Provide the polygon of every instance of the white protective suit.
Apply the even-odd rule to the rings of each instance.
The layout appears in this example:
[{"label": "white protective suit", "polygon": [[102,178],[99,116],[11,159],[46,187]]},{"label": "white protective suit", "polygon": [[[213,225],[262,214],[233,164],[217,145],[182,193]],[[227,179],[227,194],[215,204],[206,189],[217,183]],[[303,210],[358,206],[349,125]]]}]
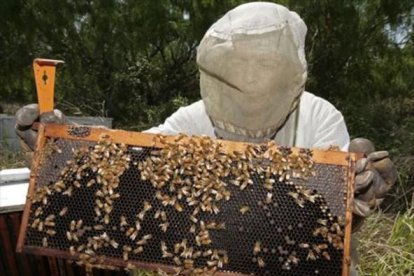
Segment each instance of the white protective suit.
[{"label": "white protective suit", "polygon": [[[349,135],[342,115],[331,103],[304,90],[307,74],[307,67],[304,50],[305,37],[307,29],[302,19],[295,13],[280,5],[262,2],[255,2],[241,5],[230,11],[209,28],[201,42],[197,52],[197,62],[200,72],[200,87],[202,100],[181,108],[173,114],[161,125],[151,128],[147,132],[175,135],[181,133],[189,135],[202,135],[229,140],[255,142],[263,141],[267,138],[274,139],[278,145],[308,148],[325,148],[336,146],[345,151],[349,148]],[[351,265],[351,275],[356,275],[355,269]]]}]

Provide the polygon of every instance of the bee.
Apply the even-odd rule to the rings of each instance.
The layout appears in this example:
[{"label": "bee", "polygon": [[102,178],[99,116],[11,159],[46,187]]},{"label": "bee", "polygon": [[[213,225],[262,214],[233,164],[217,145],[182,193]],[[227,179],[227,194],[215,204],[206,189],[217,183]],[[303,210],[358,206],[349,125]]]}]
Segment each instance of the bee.
[{"label": "bee", "polygon": [[321,252],[321,250],[317,245],[313,244],[312,246],[314,251],[318,254],[322,253]]},{"label": "bee", "polygon": [[102,209],[104,205],[103,204],[101,201],[102,200],[96,199],[95,202],[98,208],[99,207],[101,209]]},{"label": "bee", "polygon": [[342,230],[339,224],[337,223],[333,223],[330,229],[332,232],[336,232],[337,234],[342,236],[343,234]]},{"label": "bee", "polygon": [[131,252],[132,250],[133,249],[129,246],[125,245],[123,247],[123,251],[126,252]]},{"label": "bee", "polygon": [[240,187],[240,190],[244,190],[248,185],[249,183],[250,182],[246,181],[242,183]]},{"label": "bee", "polygon": [[345,226],[345,219],[341,216],[340,215],[337,219],[340,226]]},{"label": "bee", "polygon": [[95,179],[94,179],[92,179],[88,181],[86,187],[90,187],[97,182],[96,181]]},{"label": "bee", "polygon": [[129,237],[133,242],[136,238],[138,234],[138,230],[135,230]]},{"label": "bee", "polygon": [[144,202],[144,207],[143,211],[146,212],[150,210],[151,208],[152,210],[152,206],[149,202],[145,201]]},{"label": "bee", "polygon": [[273,201],[272,200],[273,194],[271,193],[267,193],[266,199],[266,203],[269,204]]},{"label": "bee", "polygon": [[54,187],[55,191],[60,192],[58,193],[62,192],[62,190],[66,187],[63,181],[59,181],[55,183]]},{"label": "bee", "polygon": [[326,260],[330,261],[331,259],[331,258],[328,252],[327,251],[323,251],[322,254],[322,255]]},{"label": "bee", "polygon": [[136,221],[135,224],[136,229],[139,231],[141,230],[141,225],[139,221]]},{"label": "bee", "polygon": [[74,246],[70,246],[69,251],[70,255],[73,256],[76,254],[76,251]]},{"label": "bee", "polygon": [[328,245],[326,244],[321,244],[317,245],[318,248],[322,250],[329,248],[328,247]]},{"label": "bee", "polygon": [[132,234],[135,230],[135,228],[131,227],[130,227],[127,231],[125,235],[128,237],[131,235],[132,235]]},{"label": "bee", "polygon": [[316,260],[316,257],[313,251],[311,250],[308,251],[307,260],[314,260],[312,261]]},{"label": "bee", "polygon": [[83,220],[79,220],[76,224],[76,227],[74,228],[79,229],[81,228],[83,224]]},{"label": "bee", "polygon": [[304,248],[305,249],[310,247],[309,244],[305,243],[300,243],[299,246],[300,248]]},{"label": "bee", "polygon": [[110,221],[109,216],[108,214],[105,214],[104,218],[104,222],[105,224],[109,224]]},{"label": "bee", "polygon": [[66,195],[70,197],[71,195],[72,197],[73,191],[73,187],[71,186],[69,187],[68,188],[64,193],[63,191],[63,195]]},{"label": "bee", "polygon": [[148,240],[152,238],[152,235],[150,234],[148,234],[143,237],[144,240]]},{"label": "bee", "polygon": [[63,216],[67,213],[68,209],[68,207],[64,207],[64,209],[63,207],[59,213],[59,216]]},{"label": "bee", "polygon": [[37,228],[39,232],[42,232],[44,228],[44,222],[40,221],[38,224]]},{"label": "bee", "polygon": [[43,237],[42,241],[42,245],[43,247],[47,247],[48,245],[47,237]]},{"label": "bee", "polygon": [[173,259],[174,263],[179,266],[183,265],[182,264],[182,263],[179,257],[175,256]]},{"label": "bee", "polygon": [[209,222],[208,224],[207,222],[206,228],[209,229],[217,229],[217,223],[215,222]]},{"label": "bee", "polygon": [[130,263],[128,263],[126,268],[128,272],[129,271],[131,270],[135,270],[138,268],[136,266]]},{"label": "bee", "polygon": [[219,259],[217,263],[217,267],[220,268],[224,267],[223,266],[223,260],[221,259]]},{"label": "bee", "polygon": [[260,241],[256,241],[256,243],[255,243],[253,252],[255,255],[259,253],[261,250],[261,243]]},{"label": "bee", "polygon": [[177,202],[176,201],[174,205],[175,209],[179,212],[182,212],[183,211],[183,207]]},{"label": "bee", "polygon": [[31,225],[32,228],[37,228],[40,222],[40,219],[38,218],[36,219],[35,219]]},{"label": "bee", "polygon": [[120,218],[121,223],[120,221],[120,227],[125,226],[129,225],[128,224],[125,216],[122,215]]},{"label": "bee", "polygon": [[167,251],[168,248],[167,247],[165,242],[163,241],[160,242],[161,250],[163,251]]},{"label": "bee", "polygon": [[136,244],[139,245],[145,245],[147,242],[147,240],[142,238],[142,239],[137,242]]},{"label": "bee", "polygon": [[194,265],[194,261],[191,259],[185,259],[184,262],[184,268],[187,269],[192,269]]},{"label": "bee", "polygon": [[289,259],[293,264],[297,265],[299,261],[299,260],[296,256],[292,255],[289,255]]},{"label": "bee", "polygon": [[80,188],[81,186],[80,182],[76,180],[73,182],[73,184],[76,188]]},{"label": "bee", "polygon": [[264,262],[263,258],[259,257],[257,258],[258,266],[262,268],[265,266],[265,262]]},{"label": "bee", "polygon": [[94,210],[96,215],[97,215],[99,218],[102,214],[98,206],[96,206]]},{"label": "bee", "polygon": [[324,227],[320,227],[314,230],[313,235],[316,236],[320,235],[324,236],[328,233],[328,229],[327,228],[323,226]]},{"label": "bee", "polygon": [[55,222],[51,221],[45,221],[44,224],[45,226],[54,227],[55,226]]},{"label": "bee", "polygon": [[325,219],[318,219],[317,222],[318,223],[322,225],[326,226],[328,221]]},{"label": "bee", "polygon": [[145,216],[145,212],[143,211],[142,211],[136,216],[142,221],[143,221]]},{"label": "bee", "polygon": [[218,223],[216,227],[216,229],[222,230],[226,229],[225,222],[221,222],[223,223]]},{"label": "bee", "polygon": [[160,226],[162,231],[165,232],[167,231],[169,224],[170,223],[166,222],[159,225]]},{"label": "bee", "polygon": [[202,255],[203,257],[207,257],[213,254],[212,250],[210,249],[208,250],[203,252]]},{"label": "bee", "polygon": [[104,226],[102,225],[94,225],[93,228],[94,230],[98,230],[99,231],[104,229]]},{"label": "bee", "polygon": [[189,247],[189,248],[184,249],[180,256],[186,258],[191,258],[193,253],[193,247]]},{"label": "bee", "polygon": [[144,250],[145,249],[141,246],[140,246],[135,249],[133,251],[134,254],[139,254],[143,252]]},{"label": "bee", "polygon": [[161,213],[161,220],[165,222],[166,220],[167,222],[167,218],[166,213],[167,212],[163,211]]},{"label": "bee", "polygon": [[190,214],[190,219],[193,223],[197,223],[198,221],[198,220],[195,216],[191,215]]},{"label": "bee", "polygon": [[48,235],[53,236],[56,234],[56,231],[51,229],[48,229],[46,232]]},{"label": "bee", "polygon": [[104,203],[104,209],[105,213],[109,214],[112,210],[112,205],[111,207],[108,203]]},{"label": "bee", "polygon": [[192,256],[193,259],[199,258],[202,254],[202,251],[198,250],[200,251],[196,251]]},{"label": "bee", "polygon": [[216,260],[210,260],[212,261],[207,261],[207,265],[210,267],[214,267],[218,265],[218,261]]},{"label": "bee", "polygon": [[172,253],[165,251],[163,251],[162,258],[172,258],[174,255]]},{"label": "bee", "polygon": [[251,210],[250,209],[248,206],[245,205],[243,206],[239,209],[240,213],[244,215],[246,213]]},{"label": "bee", "polygon": [[74,233],[72,235],[72,239],[77,242],[79,242],[79,240],[78,236]]}]

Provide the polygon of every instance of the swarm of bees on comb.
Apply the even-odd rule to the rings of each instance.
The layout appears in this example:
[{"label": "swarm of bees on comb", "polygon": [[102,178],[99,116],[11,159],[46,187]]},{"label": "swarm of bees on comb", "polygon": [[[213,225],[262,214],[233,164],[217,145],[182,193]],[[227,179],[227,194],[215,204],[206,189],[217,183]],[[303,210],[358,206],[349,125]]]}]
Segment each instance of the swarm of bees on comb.
[{"label": "swarm of bees on comb", "polygon": [[[123,259],[126,269],[135,269],[134,261],[149,261],[145,251],[159,254],[153,261],[176,267],[173,274],[158,269],[159,275],[212,275],[219,270],[231,270],[234,253],[215,240],[224,232],[245,232],[243,226],[236,226],[225,219],[231,203],[236,206],[230,216],[248,217],[260,209],[264,210],[269,223],[275,232],[266,234],[283,236],[284,245],[269,247],[264,239],[250,242],[250,251],[242,253],[250,260],[249,266],[254,266],[262,272],[273,263],[279,263],[282,270],[289,271],[303,262],[330,261],[332,249],[340,251],[344,248],[344,219],[331,213],[322,195],[305,185],[306,180],[315,175],[314,164],[311,150],[302,149],[294,153],[289,147],[278,147],[272,140],[266,143],[246,146],[244,151],[228,151],[219,141],[206,137],[189,137],[181,134],[173,140],[161,135],[154,136],[154,145],[141,160],[133,156],[142,154],[144,149],[113,143],[108,135],[103,135],[96,144],[73,149],[73,158],[67,162],[54,182],[37,187],[31,201],[33,214],[29,226],[31,230],[41,235],[41,246],[66,250],[91,272],[92,268],[116,268],[106,264],[106,252],[114,252],[111,257]],[[305,209],[310,205],[319,207],[321,215],[311,233],[313,240],[296,240],[285,232],[303,228],[306,221],[283,228],[273,218],[270,209],[279,207],[280,194],[276,193],[278,185],[284,185],[286,191],[283,196],[295,204],[298,209]],[[135,189],[151,189],[153,196],[136,202],[135,213],[121,213],[115,210],[122,205],[122,186],[126,180],[123,175],[132,170],[139,171],[134,182],[147,185]],[[85,190],[93,201],[93,216],[88,218],[78,217],[71,210],[71,200],[62,200],[62,198],[74,198]],[[256,205],[239,199],[239,194],[250,193],[256,189],[261,189],[260,198]],[[156,225],[159,233],[148,232],[147,224]],[[56,240],[64,238],[66,249]],[[61,150],[53,146],[55,154],[61,154]],[[58,196],[60,203],[54,204]],[[271,254],[280,256],[270,258]]]}]

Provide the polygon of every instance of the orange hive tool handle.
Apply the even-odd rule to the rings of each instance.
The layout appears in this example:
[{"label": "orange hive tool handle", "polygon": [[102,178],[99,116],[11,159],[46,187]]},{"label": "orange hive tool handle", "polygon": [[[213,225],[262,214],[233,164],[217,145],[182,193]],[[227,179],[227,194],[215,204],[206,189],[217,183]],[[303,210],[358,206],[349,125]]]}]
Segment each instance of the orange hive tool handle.
[{"label": "orange hive tool handle", "polygon": [[36,87],[38,99],[39,109],[40,114],[48,112],[52,112],[54,108],[54,95],[55,73],[56,65],[64,62],[60,60],[56,60],[36,58],[33,62],[34,73],[35,77]]}]

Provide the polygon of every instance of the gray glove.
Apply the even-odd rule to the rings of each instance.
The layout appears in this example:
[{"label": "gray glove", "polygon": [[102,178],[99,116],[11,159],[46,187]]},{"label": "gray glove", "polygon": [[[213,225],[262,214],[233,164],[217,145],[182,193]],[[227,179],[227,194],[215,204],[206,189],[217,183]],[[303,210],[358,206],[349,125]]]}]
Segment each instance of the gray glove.
[{"label": "gray glove", "polygon": [[30,167],[37,139],[37,131],[33,130],[32,127],[35,122],[39,121],[47,123],[66,123],[67,119],[61,111],[55,109],[53,112],[44,113],[39,118],[39,109],[37,104],[29,104],[19,109],[16,113],[16,124],[15,128],[17,135],[21,138],[20,142],[22,150],[25,156],[26,165]]},{"label": "gray glove", "polygon": [[370,140],[363,138],[357,138],[352,140],[349,147],[349,151],[352,152],[364,153],[366,157],[358,160],[356,164],[355,191],[353,210],[354,215],[353,222],[353,231],[357,231],[362,226],[364,218],[368,216],[376,207],[380,205],[388,191],[389,191],[396,181],[397,177],[397,172],[392,161],[390,160],[388,151],[375,151],[375,148],[373,144]]}]

